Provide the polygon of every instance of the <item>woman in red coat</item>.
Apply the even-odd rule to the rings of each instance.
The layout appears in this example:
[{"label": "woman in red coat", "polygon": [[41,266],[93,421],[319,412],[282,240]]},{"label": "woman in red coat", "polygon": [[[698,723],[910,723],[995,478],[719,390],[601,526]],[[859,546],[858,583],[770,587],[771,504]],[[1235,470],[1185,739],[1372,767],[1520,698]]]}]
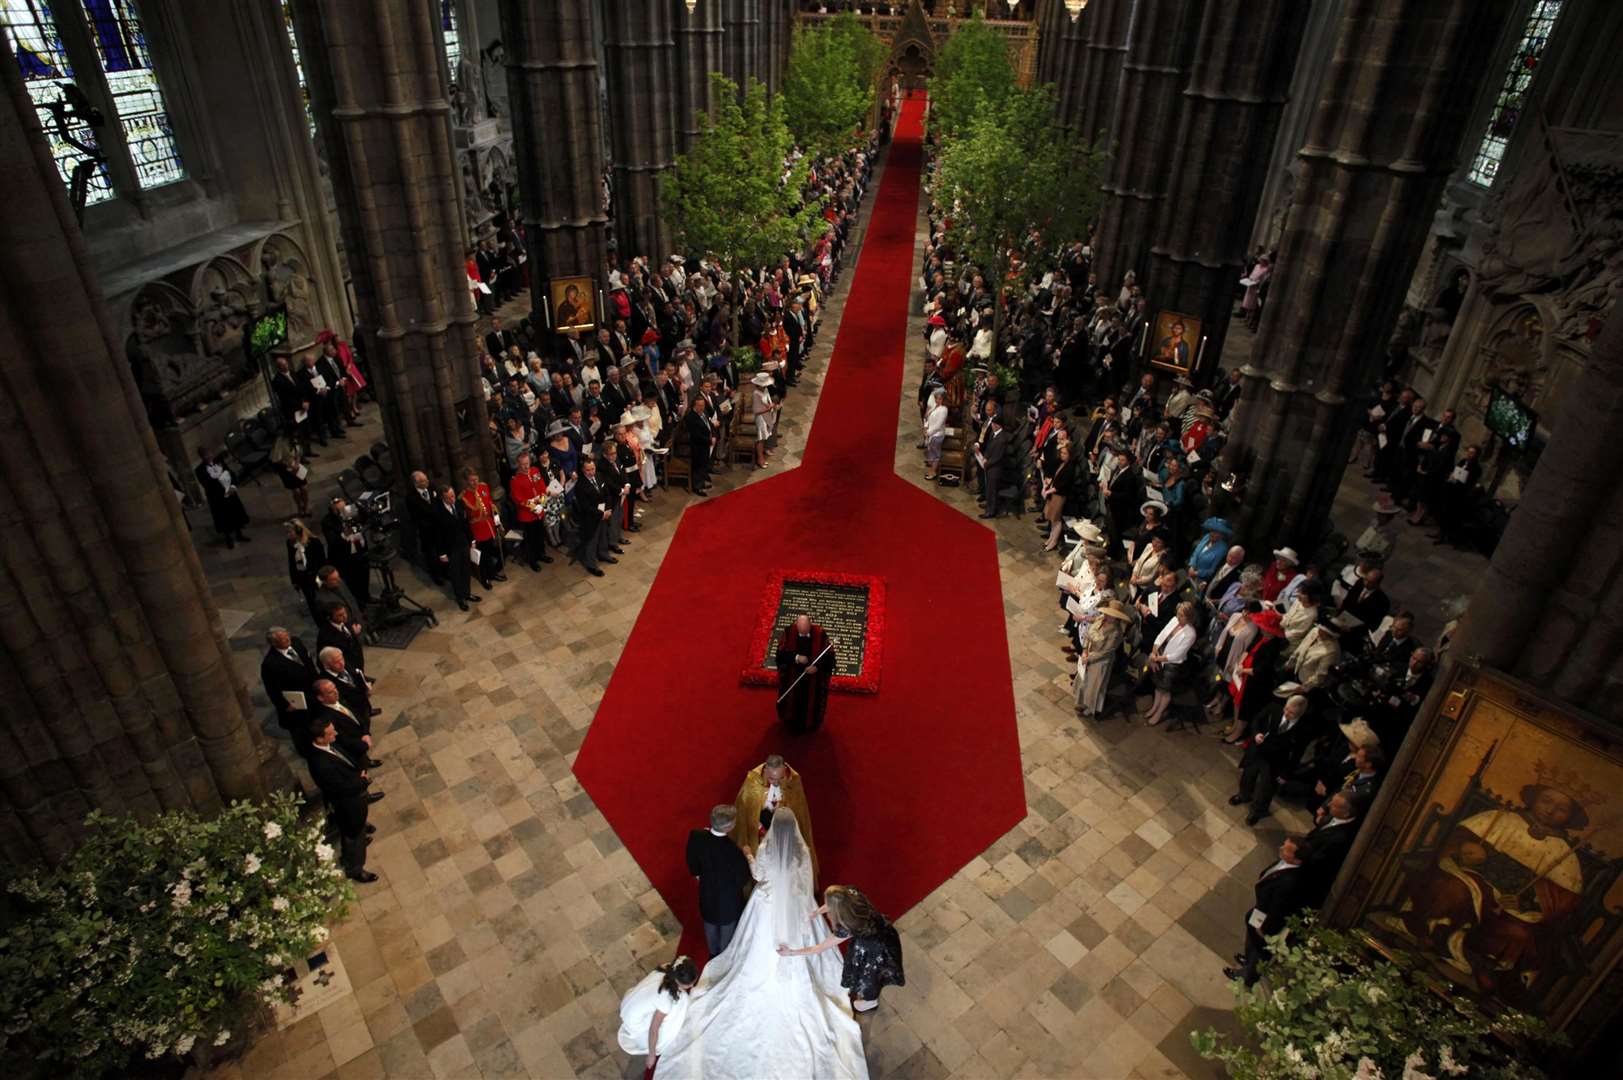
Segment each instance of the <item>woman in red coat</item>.
[{"label": "woman in red coat", "polygon": [[516,510],[519,528],[523,534],[523,559],[532,571],[538,572],[542,563],[549,563],[553,560],[546,553],[546,536],[543,509],[548,483],[548,479],[541,469],[534,466],[530,454],[526,452],[518,454],[515,470],[509,484],[509,493]]},{"label": "woman in red coat", "polygon": [[506,581],[503,571],[502,524],[493,500],[489,486],[481,482],[476,471],[470,468],[464,471],[464,484],[460,495],[479,557],[476,568],[481,585],[487,591],[492,588],[493,581]]}]

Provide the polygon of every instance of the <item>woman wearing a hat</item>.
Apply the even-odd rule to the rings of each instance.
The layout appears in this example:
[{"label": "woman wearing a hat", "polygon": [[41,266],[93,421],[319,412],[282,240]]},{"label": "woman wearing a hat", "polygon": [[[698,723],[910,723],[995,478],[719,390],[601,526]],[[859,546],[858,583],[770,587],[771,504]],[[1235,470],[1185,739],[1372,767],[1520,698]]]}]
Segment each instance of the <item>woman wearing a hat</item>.
[{"label": "woman wearing a hat", "polygon": [[755,467],[759,469],[767,467],[768,461],[767,445],[775,430],[778,411],[782,406],[775,402],[772,395],[773,377],[769,372],[761,371],[752,378],[753,390],[753,415],[756,429],[755,452]]},{"label": "woman wearing a hat", "polygon": [[1262,598],[1271,603],[1276,600],[1280,593],[1298,576],[1300,560],[1295,550],[1289,546],[1274,550],[1273,554],[1274,558],[1264,574],[1262,584]]},{"label": "woman wearing a hat", "polygon": [[1204,535],[1190,555],[1189,564],[1197,579],[1203,583],[1208,582],[1222,564],[1227,554],[1232,537],[1232,528],[1227,521],[1219,517],[1208,517],[1201,525]]},{"label": "woman wearing a hat", "polygon": [[1266,609],[1248,616],[1259,631],[1256,641],[1247,652],[1228,684],[1227,692],[1235,710],[1234,722],[1224,734],[1225,741],[1234,744],[1244,741],[1256,719],[1271,701],[1273,692],[1279,682],[1285,643],[1280,614],[1272,609]]},{"label": "woman wearing a hat", "polygon": [[1097,718],[1102,711],[1115,658],[1133,616],[1119,599],[1111,597],[1101,603],[1083,638],[1073,690],[1076,713],[1084,718]]}]

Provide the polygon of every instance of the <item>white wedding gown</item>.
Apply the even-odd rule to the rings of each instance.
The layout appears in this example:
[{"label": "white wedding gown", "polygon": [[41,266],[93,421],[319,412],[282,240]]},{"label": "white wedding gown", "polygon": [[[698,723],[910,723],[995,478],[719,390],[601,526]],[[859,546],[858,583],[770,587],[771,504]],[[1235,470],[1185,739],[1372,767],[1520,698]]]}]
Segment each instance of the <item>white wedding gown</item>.
[{"label": "white wedding gown", "polygon": [[793,813],[780,807],[754,862],[757,886],[747,903],[730,947],[708,963],[695,986],[685,1020],[675,1042],[658,1059],[654,1080],[867,1080],[860,1028],[853,1017],[847,991],[841,987],[842,959],[836,948],[811,956],[778,956],[779,943],[800,949],[822,941],[830,931],[824,917],[811,918],[818,905],[813,895],[810,860]]}]

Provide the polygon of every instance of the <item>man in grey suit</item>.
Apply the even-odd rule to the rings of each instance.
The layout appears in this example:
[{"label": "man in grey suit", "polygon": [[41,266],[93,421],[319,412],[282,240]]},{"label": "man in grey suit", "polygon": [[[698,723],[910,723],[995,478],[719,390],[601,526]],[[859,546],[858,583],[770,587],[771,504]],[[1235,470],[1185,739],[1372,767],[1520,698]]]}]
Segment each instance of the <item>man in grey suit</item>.
[{"label": "man in grey suit", "polygon": [[1004,484],[1010,449],[1010,434],[1002,427],[1000,415],[993,413],[989,420],[987,429],[981,442],[980,454],[982,469],[985,510],[979,517],[985,519],[992,519],[999,516],[998,495],[999,488]]}]

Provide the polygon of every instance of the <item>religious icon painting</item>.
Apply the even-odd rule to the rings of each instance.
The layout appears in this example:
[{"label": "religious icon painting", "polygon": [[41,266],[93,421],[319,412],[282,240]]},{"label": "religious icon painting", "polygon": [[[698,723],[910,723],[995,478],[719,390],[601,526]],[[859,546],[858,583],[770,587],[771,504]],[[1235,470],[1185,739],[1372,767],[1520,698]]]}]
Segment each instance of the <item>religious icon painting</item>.
[{"label": "religious icon painting", "polygon": [[1623,739],[1596,721],[1544,700],[1504,675],[1459,665],[1439,710],[1409,736],[1422,741],[1397,798],[1370,827],[1375,839],[1334,917],[1339,923],[1356,904],[1352,919],[1382,952],[1414,955],[1442,984],[1465,991],[1489,1006],[1508,1005],[1541,1017],[1557,1030],[1569,1028],[1575,1042],[1616,1008],[1623,935]]},{"label": "religious icon painting", "polygon": [[1193,371],[1199,359],[1202,323],[1197,317],[1170,311],[1162,311],[1157,315],[1147,341],[1151,365],[1181,375],[1188,375]]},{"label": "religious icon painting", "polygon": [[598,324],[595,285],[592,276],[554,277],[549,280],[549,309],[551,328],[557,331],[573,330],[580,331],[594,330]]}]

